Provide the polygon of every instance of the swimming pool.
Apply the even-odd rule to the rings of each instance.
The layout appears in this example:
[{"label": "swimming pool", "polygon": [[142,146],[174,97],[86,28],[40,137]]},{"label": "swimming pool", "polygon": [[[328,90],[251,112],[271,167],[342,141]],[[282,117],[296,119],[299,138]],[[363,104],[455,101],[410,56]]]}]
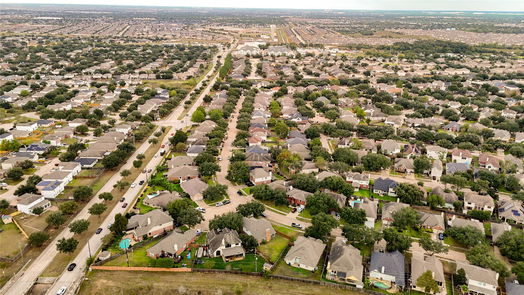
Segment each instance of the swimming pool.
[{"label": "swimming pool", "polygon": [[129,248],[131,240],[132,239],[127,238],[126,239],[122,239],[119,244],[119,246],[121,249],[125,249]]},{"label": "swimming pool", "polygon": [[374,284],[373,285],[377,287],[378,288],[385,290],[390,289],[390,286],[389,286],[382,282],[376,281],[372,283]]}]

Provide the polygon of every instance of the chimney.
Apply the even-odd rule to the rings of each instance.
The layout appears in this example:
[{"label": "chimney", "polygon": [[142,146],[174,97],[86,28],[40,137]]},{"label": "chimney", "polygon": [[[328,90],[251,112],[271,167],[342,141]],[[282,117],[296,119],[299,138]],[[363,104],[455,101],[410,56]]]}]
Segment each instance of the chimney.
[{"label": "chimney", "polygon": [[265,236],[266,242],[269,242],[271,240],[271,236],[270,229],[268,228],[266,228]]}]

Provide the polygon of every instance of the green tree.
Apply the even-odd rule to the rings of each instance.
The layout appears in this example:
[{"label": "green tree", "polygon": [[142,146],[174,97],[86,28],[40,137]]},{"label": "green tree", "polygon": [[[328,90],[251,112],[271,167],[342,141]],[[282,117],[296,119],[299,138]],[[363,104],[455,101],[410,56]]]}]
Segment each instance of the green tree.
[{"label": "green tree", "polygon": [[76,239],[72,238],[67,239],[63,238],[59,240],[56,245],[59,252],[66,253],[70,253],[74,252],[77,247],[79,242]]},{"label": "green tree", "polygon": [[24,175],[23,169],[19,167],[15,167],[8,170],[6,174],[7,178],[17,181],[21,180],[23,175]]},{"label": "green tree", "polygon": [[140,160],[134,160],[133,163],[133,167],[138,169],[139,168],[142,166],[143,162]]},{"label": "green tree", "polygon": [[212,219],[210,220],[209,224],[209,228],[213,230],[228,228],[229,229],[235,230],[238,232],[240,232],[242,228],[243,222],[243,216],[237,213],[230,212],[222,215],[216,216]]},{"label": "green tree", "polygon": [[199,223],[203,220],[202,213],[197,210],[193,206],[191,199],[183,199],[177,200],[170,202],[167,206],[167,210],[171,216],[174,220],[177,226],[188,225],[186,226],[192,227]]},{"label": "green tree", "polygon": [[78,207],[78,204],[74,201],[68,201],[61,203],[59,206],[60,211],[64,214],[69,215],[73,214],[77,211]]},{"label": "green tree", "polygon": [[123,170],[120,172],[120,174],[121,176],[125,178],[126,177],[130,175],[131,175],[131,171],[127,169]]},{"label": "green tree", "polygon": [[285,122],[281,121],[277,121],[277,122],[274,127],[274,130],[278,137],[283,138],[287,137],[287,136],[289,132],[289,128]]},{"label": "green tree", "polygon": [[32,211],[33,214],[38,215],[42,214],[44,212],[44,208],[42,207],[35,207]]},{"label": "green tree", "polygon": [[84,125],[80,125],[76,127],[74,133],[80,135],[86,135],[89,130],[88,126]]},{"label": "green tree", "polygon": [[110,229],[116,236],[120,236],[121,234],[127,230],[128,219],[123,215],[119,213],[115,215],[113,224],[112,224]]},{"label": "green tree", "polygon": [[81,186],[77,188],[76,188],[73,194],[73,197],[75,201],[80,202],[85,202],[89,200],[92,196],[93,195],[93,191],[91,187],[85,186]]},{"label": "green tree", "polygon": [[205,162],[198,166],[199,173],[203,176],[210,177],[214,175],[215,175],[216,172],[220,171],[220,168],[218,164],[210,162]]},{"label": "green tree", "polygon": [[89,214],[98,216],[100,219],[100,215],[104,213],[107,208],[107,205],[103,203],[94,203],[88,210]]},{"label": "green tree", "polygon": [[422,174],[426,171],[430,169],[431,169],[432,166],[430,160],[426,156],[422,156],[414,159],[413,163],[414,165],[414,172],[418,174]]},{"label": "green tree", "polygon": [[466,253],[466,258],[471,264],[479,266],[483,268],[488,268],[494,271],[499,273],[501,277],[506,277],[509,275],[509,271],[504,263],[496,257],[490,246],[486,244],[479,244],[469,249]]},{"label": "green tree", "polygon": [[344,220],[349,224],[363,225],[365,223],[366,219],[366,214],[364,210],[356,208],[353,208],[348,206],[341,209],[340,217]]},{"label": "green tree", "polygon": [[19,164],[17,165],[24,170],[25,170],[29,169],[34,168],[34,163],[29,160],[25,160]]},{"label": "green tree", "polygon": [[418,213],[410,207],[405,207],[393,213],[392,216],[393,220],[392,225],[396,227],[400,230],[404,230],[408,228],[414,228],[420,224],[420,217]]},{"label": "green tree", "polygon": [[352,166],[357,164],[358,160],[358,156],[356,152],[349,148],[336,148],[332,156],[334,161],[342,162]]},{"label": "green tree", "polygon": [[472,247],[486,241],[484,238],[484,233],[480,230],[472,226],[467,226],[465,227],[454,227],[448,228],[445,232],[445,234],[451,237],[455,240],[462,245],[466,247]]},{"label": "green tree", "polygon": [[240,184],[245,183],[249,181],[249,167],[246,163],[241,161],[236,161],[238,162],[233,162],[230,164],[226,178],[231,182]]},{"label": "green tree", "polygon": [[62,213],[60,212],[51,212],[46,218],[46,223],[50,226],[57,228],[61,225],[65,223],[66,219]]},{"label": "green tree", "polygon": [[29,235],[28,239],[28,243],[30,246],[39,247],[40,247],[50,238],[49,235],[45,232],[39,231],[41,232],[34,232]]},{"label": "green tree", "polygon": [[309,192],[313,193],[314,192],[319,188],[319,183],[315,177],[314,175],[308,174],[294,174],[292,178],[293,183],[293,187]]},{"label": "green tree", "polygon": [[328,194],[321,192],[315,192],[314,194],[307,197],[306,207],[313,216],[320,213],[328,213],[330,210],[339,211],[339,207],[335,199]]},{"label": "green tree", "polygon": [[407,250],[411,247],[411,238],[408,236],[398,232],[393,228],[388,228],[383,231],[385,241],[387,242],[386,249],[389,253],[390,252],[396,251],[403,252]]},{"label": "green tree", "polygon": [[420,246],[427,252],[429,252],[431,256],[432,255],[440,253],[447,253],[450,249],[442,243],[443,242],[432,240],[430,236],[424,235],[419,241]]},{"label": "green tree", "polygon": [[388,168],[391,164],[391,160],[387,157],[383,155],[371,153],[368,154],[362,157],[361,161],[365,170],[370,171],[379,171]]},{"label": "green tree", "polygon": [[106,201],[111,201],[113,199],[113,195],[109,192],[106,192],[99,194],[99,199]]},{"label": "green tree", "polygon": [[343,231],[344,236],[350,243],[359,245],[368,246],[372,246],[378,241],[382,239],[382,234],[376,230],[360,225],[353,224],[349,224],[344,226]]},{"label": "green tree", "polygon": [[517,280],[520,282],[524,282],[524,262],[520,261],[521,262],[517,262],[512,268],[511,271],[517,276]]},{"label": "green tree", "polygon": [[524,261],[524,232],[521,230],[513,229],[510,231],[506,231],[497,239],[496,243],[500,250],[501,254],[513,260],[518,261]]},{"label": "green tree", "polygon": [[407,183],[402,183],[398,184],[395,190],[397,195],[400,199],[401,202],[406,203],[412,205],[418,205],[422,204],[422,200],[424,199],[424,193],[420,188],[415,185]]},{"label": "green tree", "polygon": [[488,221],[491,217],[491,213],[490,211],[478,210],[470,210],[469,212],[468,210],[468,215],[472,218],[477,219],[481,221]]},{"label": "green tree", "polygon": [[307,237],[311,237],[323,240],[326,240],[330,233],[332,229],[338,226],[338,222],[330,215],[323,213],[318,213],[312,217],[311,223],[312,225],[306,228],[304,235]]},{"label": "green tree", "polygon": [[208,200],[208,202],[215,202],[221,199],[225,196],[227,195],[227,186],[218,184],[210,186],[209,185],[207,189],[203,191],[203,195],[204,199]]},{"label": "green tree", "polygon": [[416,286],[424,290],[425,293],[438,293],[439,291],[439,286],[437,282],[433,279],[433,274],[431,270],[427,270],[429,271],[426,271],[418,278],[416,282]]},{"label": "green tree", "polygon": [[187,133],[181,130],[177,130],[174,135],[174,136],[169,139],[170,142],[172,146],[176,146],[179,143],[186,143],[188,137]]},{"label": "green tree", "polygon": [[237,206],[236,211],[240,214],[245,217],[254,217],[256,218],[262,216],[262,215],[265,210],[265,208],[263,204],[255,201],[251,201],[251,202],[245,204],[241,204]]},{"label": "green tree", "polygon": [[78,219],[80,220],[76,220],[70,223],[69,226],[70,231],[74,233],[75,234],[79,234],[87,230],[90,224],[90,223],[88,220],[84,219]]},{"label": "green tree", "polygon": [[242,242],[242,246],[248,254],[249,253],[255,253],[256,247],[258,247],[258,243],[256,239],[253,236],[245,234],[246,233],[241,233],[239,236],[239,237]]},{"label": "green tree", "polygon": [[441,197],[437,195],[432,194],[430,195],[429,195],[427,199],[427,203],[430,207],[432,210],[436,209],[445,205],[445,200]]},{"label": "green tree", "polygon": [[201,109],[198,108],[192,115],[191,117],[191,121],[193,122],[200,123],[204,121],[206,117],[205,111]]}]

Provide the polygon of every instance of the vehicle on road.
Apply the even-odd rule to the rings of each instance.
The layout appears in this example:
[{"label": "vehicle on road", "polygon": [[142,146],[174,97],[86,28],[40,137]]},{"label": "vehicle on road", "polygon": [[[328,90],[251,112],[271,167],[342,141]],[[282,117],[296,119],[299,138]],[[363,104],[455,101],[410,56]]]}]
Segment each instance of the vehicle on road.
[{"label": "vehicle on road", "polygon": [[95,233],[98,234],[100,234],[101,233],[103,229],[102,228],[98,228]]},{"label": "vehicle on road", "polygon": [[224,200],[223,203],[223,205],[226,205],[231,203],[231,201],[229,200]]},{"label": "vehicle on road", "polygon": [[57,291],[56,295],[61,295],[65,294],[65,293],[67,289],[64,285],[63,287],[62,287]]},{"label": "vehicle on road", "polygon": [[162,143],[161,148],[165,148],[165,144],[163,144]]},{"label": "vehicle on road", "polygon": [[132,188],[136,187],[136,183],[132,183],[130,187]]},{"label": "vehicle on road", "polygon": [[214,205],[217,207],[219,207],[223,205],[223,203],[222,202],[218,202]]},{"label": "vehicle on road", "polygon": [[152,169],[150,169],[149,168],[148,173],[151,173],[152,171]]},{"label": "vehicle on road", "polygon": [[302,225],[301,225],[297,223],[294,223],[294,222],[290,225],[295,228],[302,229]]},{"label": "vehicle on road", "polygon": [[122,208],[126,208],[128,204],[129,203],[123,203]]},{"label": "vehicle on road", "polygon": [[300,213],[304,210],[304,206],[302,205],[297,208],[298,213]]},{"label": "vehicle on road", "polygon": [[73,271],[77,265],[76,263],[72,263],[68,266],[67,270],[69,271]]},{"label": "vehicle on road", "polygon": [[146,173],[147,171],[145,168],[142,172],[142,173]]},{"label": "vehicle on road", "polygon": [[8,184],[4,182],[0,182],[0,187],[7,187],[8,185]]},{"label": "vehicle on road", "polygon": [[109,229],[112,227],[113,223],[109,223],[107,227]]},{"label": "vehicle on road", "polygon": [[196,210],[202,213],[205,213],[206,211],[206,209],[201,207],[197,207]]},{"label": "vehicle on road", "polygon": [[145,181],[144,180],[140,180],[142,181],[139,181],[139,185],[143,185]]},{"label": "vehicle on road", "polygon": [[243,196],[244,195],[242,191],[240,190],[238,190],[237,193],[239,196]]},{"label": "vehicle on road", "polygon": [[122,197],[120,200],[120,202],[124,202],[125,201],[125,197]]}]

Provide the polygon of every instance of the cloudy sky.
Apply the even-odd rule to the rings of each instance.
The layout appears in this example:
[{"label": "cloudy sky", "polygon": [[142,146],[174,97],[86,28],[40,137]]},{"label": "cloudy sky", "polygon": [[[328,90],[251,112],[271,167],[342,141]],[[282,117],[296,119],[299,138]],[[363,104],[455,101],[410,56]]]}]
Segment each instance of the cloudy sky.
[{"label": "cloudy sky", "polygon": [[320,1],[316,0],[270,0],[256,1],[234,0],[170,0],[172,1],[164,0],[0,0],[0,3],[42,3],[65,4],[93,4],[116,5],[135,5],[158,6],[186,6],[209,7],[227,7],[250,8],[286,8],[309,9],[354,9],[359,10],[363,9],[370,10],[460,10],[487,11],[524,11],[524,0],[324,0]]}]

